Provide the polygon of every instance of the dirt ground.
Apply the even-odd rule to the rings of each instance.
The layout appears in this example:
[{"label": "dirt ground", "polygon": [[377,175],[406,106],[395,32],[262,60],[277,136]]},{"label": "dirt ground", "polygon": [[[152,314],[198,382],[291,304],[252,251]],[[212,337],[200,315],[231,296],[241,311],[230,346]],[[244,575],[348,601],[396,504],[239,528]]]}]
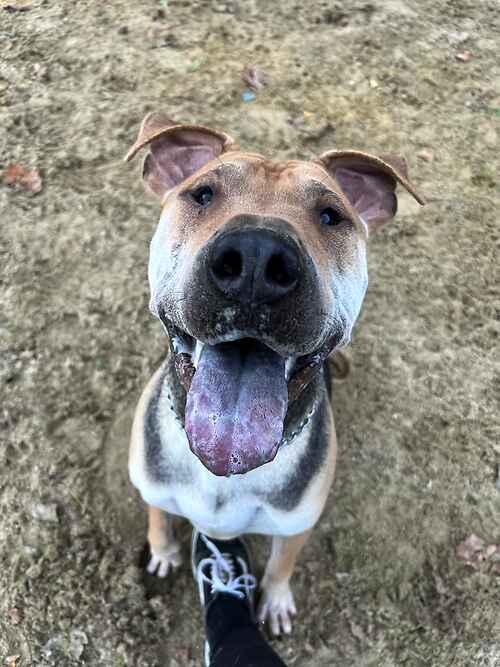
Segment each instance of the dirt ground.
[{"label": "dirt ground", "polygon": [[[334,403],[339,441],[338,475],[325,512],[301,560],[293,584],[299,611],[293,636],[273,643],[291,666],[500,666],[500,579],[485,566],[476,572],[456,558],[456,546],[472,532],[490,543],[500,543],[499,344],[499,247],[500,6],[496,0],[281,1],[257,0],[113,2],[56,0],[2,0],[0,7],[0,171],[14,163],[41,170],[43,190],[33,197],[21,187],[0,185],[1,308],[0,313],[0,664],[16,665],[200,666],[203,635],[196,591],[187,565],[160,587],[145,579],[138,565],[145,537],[145,519],[125,475],[127,438],[133,403],[166,347],[161,329],[147,311],[146,253],[159,210],[143,192],[138,167],[121,162],[146,111],[163,108],[178,120],[202,122],[231,132],[244,146],[269,155],[309,157],[334,146],[400,153],[407,157],[412,178],[429,203],[423,210],[402,195],[398,218],[371,240],[369,293],[350,350],[354,369],[347,381],[337,384]],[[250,102],[244,102],[241,70],[250,63],[266,71],[269,85]],[[256,538],[261,568],[267,544]],[[189,527],[180,526],[187,556]]]}]

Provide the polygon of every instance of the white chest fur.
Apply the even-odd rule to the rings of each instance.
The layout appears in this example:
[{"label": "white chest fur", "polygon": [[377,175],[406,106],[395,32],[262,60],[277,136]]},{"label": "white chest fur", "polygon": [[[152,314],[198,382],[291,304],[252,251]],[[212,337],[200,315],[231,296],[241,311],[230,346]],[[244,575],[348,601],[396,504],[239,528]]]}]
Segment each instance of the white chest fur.
[{"label": "white chest fur", "polygon": [[[272,535],[290,535],[299,533],[313,526],[321,513],[323,503],[317,501],[318,492],[331,483],[328,465],[319,472],[292,511],[282,508],[273,500],[286,483],[288,477],[302,457],[310,435],[310,422],[290,445],[281,448],[273,461],[244,475],[238,475],[227,478],[216,476],[209,472],[190,450],[184,429],[166,405],[158,405],[161,428],[161,457],[168,470],[167,481],[155,481],[148,472],[146,464],[146,443],[143,437],[136,437],[136,445],[130,449],[129,472],[131,480],[141,494],[145,502],[170,513],[186,517],[198,530],[215,538],[230,537],[245,533],[256,533]],[[142,424],[134,424],[134,428],[142,428]]]}]

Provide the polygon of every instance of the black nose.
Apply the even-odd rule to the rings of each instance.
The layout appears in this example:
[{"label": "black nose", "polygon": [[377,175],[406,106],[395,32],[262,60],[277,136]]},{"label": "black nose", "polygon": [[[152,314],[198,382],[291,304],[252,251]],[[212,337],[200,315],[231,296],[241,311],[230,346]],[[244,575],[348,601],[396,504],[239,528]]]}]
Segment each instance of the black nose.
[{"label": "black nose", "polygon": [[212,281],[222,293],[242,303],[253,304],[270,303],[280,299],[292,291],[298,285],[300,274],[300,263],[298,250],[292,240],[266,229],[252,229],[248,227],[224,234],[213,242],[209,256],[209,274]]}]

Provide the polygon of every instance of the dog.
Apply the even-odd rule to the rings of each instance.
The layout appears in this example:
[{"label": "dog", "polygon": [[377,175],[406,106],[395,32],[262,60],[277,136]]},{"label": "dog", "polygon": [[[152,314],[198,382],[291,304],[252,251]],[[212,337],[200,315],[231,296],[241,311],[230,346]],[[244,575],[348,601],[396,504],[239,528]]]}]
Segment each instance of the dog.
[{"label": "dog", "polygon": [[248,532],[272,536],[272,550],[262,581],[258,618],[276,635],[290,632],[296,608],[289,583],[296,559],[322,512],[335,474],[336,440],[326,359],[348,343],[368,285],[366,247],[369,234],[393,218],[397,210],[396,185],[401,184],[422,206],[425,202],[408,180],[405,161],[395,156],[377,156],[354,150],[331,150],[312,160],[273,161],[261,155],[241,150],[228,134],[200,125],[177,124],[162,113],[151,113],[143,121],[136,141],[124,159],[131,160],[141,149],[148,149],[143,168],[143,182],[161,201],[161,217],[151,242],[148,275],[151,293],[150,310],[162,323],[169,341],[170,353],[144,389],[136,410],[132,430],[129,461],[129,477],[148,506],[150,558],[147,570],[162,577],[181,563],[180,548],[172,528],[172,515],[184,516],[201,532],[214,539],[228,539]]}]

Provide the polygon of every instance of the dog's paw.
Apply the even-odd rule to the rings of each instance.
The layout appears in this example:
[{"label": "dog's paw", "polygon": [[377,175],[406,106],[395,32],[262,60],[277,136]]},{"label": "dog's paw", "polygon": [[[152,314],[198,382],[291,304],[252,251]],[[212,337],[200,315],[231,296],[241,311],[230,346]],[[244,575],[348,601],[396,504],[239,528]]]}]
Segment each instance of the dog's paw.
[{"label": "dog's paw", "polygon": [[283,633],[290,634],[292,629],[291,617],[297,613],[292,592],[289,586],[288,582],[281,584],[262,585],[263,590],[257,614],[259,621],[263,623],[267,622],[271,631],[274,636],[278,636]]},{"label": "dog's paw", "polygon": [[158,550],[151,547],[151,554],[149,562],[146,569],[149,574],[156,575],[161,578],[165,578],[170,571],[178,567],[182,561],[179,545],[175,544],[176,545],[171,545],[167,548],[162,550]]}]

